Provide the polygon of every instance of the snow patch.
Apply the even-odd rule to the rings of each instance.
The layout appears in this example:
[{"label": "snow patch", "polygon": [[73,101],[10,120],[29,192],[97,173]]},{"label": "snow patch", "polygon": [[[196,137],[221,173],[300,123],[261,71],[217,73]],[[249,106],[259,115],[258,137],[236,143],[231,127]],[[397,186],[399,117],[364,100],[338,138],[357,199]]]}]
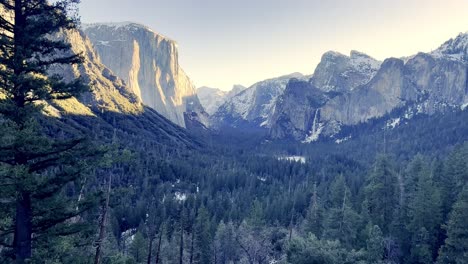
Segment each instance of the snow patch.
[{"label": "snow patch", "polygon": [[98,45],[106,46],[110,47],[110,44],[109,43],[111,42],[107,41],[98,41]]},{"label": "snow patch", "polygon": [[289,161],[298,162],[304,164],[306,163],[306,157],[302,156],[282,156],[278,157],[278,160],[283,161]]},{"label": "snow patch", "polygon": [[399,125],[401,120],[401,118],[395,118],[393,119],[388,121],[387,124],[387,128],[393,129]]},{"label": "snow patch", "polygon": [[443,44],[436,50],[430,53],[433,57],[438,58],[446,58],[451,60],[460,61],[464,61],[468,60],[468,32],[464,33],[461,33],[455,38],[448,41]]},{"label": "snow patch", "polygon": [[466,103],[461,106],[461,110],[464,110],[468,108],[468,103]]},{"label": "snow patch", "polygon": [[347,141],[351,139],[351,136],[349,136],[347,137],[339,139],[336,139],[335,142],[336,144],[340,144]]},{"label": "snow patch", "polygon": [[175,196],[176,201],[183,202],[187,200],[187,195],[184,193],[179,192],[175,192],[174,196]]},{"label": "snow patch", "polygon": [[135,228],[131,228],[121,233],[121,237],[125,242],[125,244],[131,244],[129,243],[133,242],[135,235],[137,231],[137,229]]},{"label": "snow patch", "polygon": [[350,62],[352,66],[353,66],[361,72],[370,72],[368,71],[374,72],[378,71],[381,65],[381,61],[379,61],[371,57],[366,54],[356,51],[351,51],[350,58]]},{"label": "snow patch", "polygon": [[310,132],[311,134],[305,138],[306,139],[301,142],[303,143],[309,143],[314,142],[318,140],[324,127],[324,124],[320,123],[319,124],[318,128],[315,129],[315,131],[312,131]]},{"label": "snow patch", "polygon": [[263,177],[257,176],[257,179],[261,181],[262,182],[266,182],[267,179],[265,178],[267,177]]},{"label": "snow patch", "polygon": [[137,25],[137,24],[133,22],[126,21],[124,22],[116,22],[98,23],[82,23],[81,26],[82,30],[86,30],[90,28],[96,27],[103,26],[111,27],[117,29],[131,25]]}]

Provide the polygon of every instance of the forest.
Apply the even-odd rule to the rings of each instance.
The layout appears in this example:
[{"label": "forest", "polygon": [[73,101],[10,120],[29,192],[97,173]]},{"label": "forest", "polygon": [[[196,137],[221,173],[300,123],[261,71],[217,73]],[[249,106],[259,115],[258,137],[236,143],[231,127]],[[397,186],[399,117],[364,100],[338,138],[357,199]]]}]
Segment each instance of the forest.
[{"label": "forest", "polygon": [[[265,264],[269,263],[312,264],[358,263],[365,264],[415,263],[468,264],[468,109],[418,117],[408,123],[392,129],[385,128],[385,117],[341,131],[351,139],[340,144],[326,140],[308,144],[287,141],[273,142],[266,140],[264,131],[226,131],[189,133],[175,129],[165,133],[177,134],[175,142],[154,134],[156,130],[147,119],[103,111],[99,118],[71,115],[59,119],[43,114],[47,105],[89,93],[92,88],[79,79],[67,80],[48,73],[53,65],[81,65],[81,55],[69,54],[69,44],[47,37],[57,32],[77,28],[77,19],[72,15],[75,1],[61,1],[51,4],[44,0],[24,1],[0,0],[2,8],[15,14],[13,21],[2,14],[0,28],[0,263],[77,263],[134,264],[138,263]],[[302,156],[303,160],[287,160],[288,156]]]}]

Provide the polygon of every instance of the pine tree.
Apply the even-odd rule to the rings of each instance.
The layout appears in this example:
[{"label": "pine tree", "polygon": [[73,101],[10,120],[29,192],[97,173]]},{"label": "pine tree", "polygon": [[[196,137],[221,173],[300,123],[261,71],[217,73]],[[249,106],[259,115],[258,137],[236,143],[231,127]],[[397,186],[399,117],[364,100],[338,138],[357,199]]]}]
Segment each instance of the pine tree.
[{"label": "pine tree", "polygon": [[130,252],[137,264],[138,263],[142,263],[146,262],[147,254],[147,242],[145,238],[142,233],[139,231],[133,236],[133,240],[130,246]]},{"label": "pine tree", "polygon": [[359,215],[350,207],[350,200],[351,194],[343,176],[341,175],[334,180],[334,181],[331,185],[330,192],[332,199],[332,205],[333,207],[328,210],[326,218],[324,222],[324,232],[323,237],[329,240],[338,240],[347,246],[352,246],[357,236],[357,231],[359,219]]},{"label": "pine tree", "polygon": [[368,263],[378,263],[382,261],[383,260],[384,252],[384,248],[383,244],[384,242],[383,235],[381,229],[377,226],[376,225],[368,228],[368,236],[366,248],[367,250],[367,257]]},{"label": "pine tree", "polygon": [[303,224],[303,228],[306,234],[311,233],[317,237],[321,237],[322,228],[323,224],[323,207],[317,192],[317,185],[318,184],[314,183],[312,196],[310,205],[308,209],[306,217]]},{"label": "pine tree", "polygon": [[217,263],[224,264],[238,261],[239,256],[239,252],[236,240],[236,230],[232,222],[225,224],[222,221],[218,226],[215,238],[215,254],[217,254]]},{"label": "pine tree", "polygon": [[80,200],[81,205],[77,207],[76,202],[60,195],[63,187],[71,182],[75,182],[95,157],[102,154],[99,150],[91,151],[84,139],[59,139],[45,135],[38,122],[46,101],[66,99],[80,94],[88,89],[80,80],[64,81],[59,75],[48,76],[48,70],[54,65],[76,65],[82,62],[81,55],[70,52],[70,46],[52,36],[62,30],[69,30],[76,27],[76,19],[69,16],[78,0],[49,1],[45,0],[0,0],[0,18],[0,113],[3,119],[0,146],[1,182],[2,190],[0,194],[2,199],[10,200],[12,222],[1,228],[1,237],[13,235],[13,243],[14,257],[17,263],[26,263],[32,257],[33,235],[35,241],[48,238],[40,235],[47,232],[47,236],[72,234],[81,230],[67,220],[80,214],[89,208],[88,199]]},{"label": "pine tree", "polygon": [[445,244],[440,250],[438,259],[438,263],[451,264],[459,264],[468,263],[468,256],[467,254],[468,246],[468,186],[466,184],[459,196],[457,201],[454,205],[446,227],[447,233],[447,239],[445,240]]},{"label": "pine tree", "polygon": [[387,156],[379,156],[376,161],[367,181],[367,184],[365,188],[365,193],[367,201],[370,220],[373,224],[379,226],[384,234],[384,236],[389,234],[390,228],[399,200],[397,190],[398,179]]},{"label": "pine tree", "polygon": [[414,263],[429,264],[434,263],[432,255],[431,242],[430,234],[423,226],[419,231],[413,234],[411,250],[411,258],[412,258],[411,262]]},{"label": "pine tree", "polygon": [[409,218],[409,222],[407,227],[412,236],[411,251],[411,257],[413,262],[418,263],[432,263],[432,252],[436,253],[437,232],[442,220],[441,211],[441,203],[438,189],[434,185],[428,169],[426,165],[422,163],[420,167],[413,171],[416,179],[414,188],[414,192],[411,196],[411,200],[408,201],[409,205],[409,210],[408,214]]},{"label": "pine tree", "polygon": [[456,200],[458,194],[462,189],[465,184],[468,183],[468,143],[464,143],[466,144],[454,150],[448,158],[445,164],[445,169],[443,177],[441,177],[440,182],[442,190],[441,194],[443,199],[443,212],[444,216],[447,216]]},{"label": "pine tree", "polygon": [[197,218],[196,219],[195,228],[194,232],[196,232],[194,237],[195,241],[195,246],[194,263],[212,263],[212,243],[211,228],[209,214],[206,208],[203,207],[199,209]]}]

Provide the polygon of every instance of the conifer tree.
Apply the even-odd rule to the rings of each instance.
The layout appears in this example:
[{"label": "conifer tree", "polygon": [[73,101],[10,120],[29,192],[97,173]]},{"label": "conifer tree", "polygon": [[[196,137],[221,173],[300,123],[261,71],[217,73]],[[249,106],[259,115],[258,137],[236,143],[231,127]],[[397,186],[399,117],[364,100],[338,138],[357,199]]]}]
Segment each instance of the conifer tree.
[{"label": "conifer tree", "polygon": [[322,228],[323,224],[323,207],[317,192],[317,185],[318,184],[314,183],[312,196],[310,205],[308,209],[306,217],[304,220],[304,224],[303,228],[306,234],[311,233],[317,237],[321,237]]},{"label": "conifer tree", "polygon": [[368,228],[368,237],[366,245],[367,253],[367,259],[369,263],[379,263],[382,261],[384,254],[383,240],[383,236],[382,232],[378,226],[375,225]]},{"label": "conifer tree", "polygon": [[142,233],[139,231],[133,236],[133,240],[130,246],[130,252],[137,264],[138,263],[142,263],[146,261],[147,253],[147,249],[146,245],[147,243],[145,238]]},{"label": "conifer tree", "polygon": [[467,253],[468,247],[468,186],[466,184],[459,196],[457,201],[454,205],[446,227],[447,233],[447,238],[444,245],[439,252],[438,263],[451,264],[457,264],[468,263],[468,255]]},{"label": "conifer tree", "polygon": [[420,263],[432,263],[432,253],[437,251],[436,247],[437,236],[437,232],[442,220],[440,205],[441,203],[438,189],[434,185],[426,164],[422,164],[414,173],[416,178],[413,195],[411,195],[412,198],[409,202],[409,218],[408,229],[412,235],[411,248],[411,255],[413,262]]},{"label": "conifer tree", "polygon": [[335,197],[332,201],[332,205],[333,207],[328,210],[324,225],[324,233],[323,237],[329,240],[338,240],[347,246],[351,246],[356,238],[359,219],[359,215],[350,207],[350,200],[351,194],[343,176],[344,175],[340,175],[333,182],[330,189],[331,197]]},{"label": "conifer tree", "polygon": [[378,156],[368,180],[365,189],[365,193],[367,201],[370,220],[373,224],[379,226],[384,234],[384,236],[389,234],[390,226],[392,222],[398,202],[397,186],[398,180],[387,156]]},{"label": "conifer tree", "polygon": [[75,29],[77,19],[70,16],[79,0],[61,0],[52,2],[45,0],[0,0],[0,96],[0,113],[2,121],[0,148],[0,174],[1,198],[9,201],[11,221],[1,226],[0,233],[1,238],[12,236],[13,256],[17,263],[25,263],[31,259],[33,242],[48,238],[41,235],[47,232],[47,236],[72,234],[81,230],[67,220],[80,214],[89,207],[84,205],[89,199],[80,200],[81,205],[77,206],[75,201],[65,198],[61,194],[64,186],[76,181],[95,156],[103,154],[98,150],[91,150],[83,138],[74,139],[46,136],[38,121],[47,101],[68,99],[89,89],[78,79],[67,82],[57,75],[49,76],[50,67],[57,65],[76,65],[82,62],[82,55],[72,53],[69,45],[53,36],[63,30]]},{"label": "conifer tree", "polygon": [[211,227],[210,223],[209,214],[206,208],[203,207],[199,209],[198,214],[195,225],[195,246],[194,263],[212,263],[212,242]]}]

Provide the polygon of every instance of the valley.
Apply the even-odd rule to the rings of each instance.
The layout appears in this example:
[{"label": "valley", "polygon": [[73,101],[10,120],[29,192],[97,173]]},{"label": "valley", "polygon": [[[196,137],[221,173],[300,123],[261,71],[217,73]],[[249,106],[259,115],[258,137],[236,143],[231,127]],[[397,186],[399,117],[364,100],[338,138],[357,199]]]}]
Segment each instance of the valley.
[{"label": "valley", "polygon": [[350,263],[370,264],[424,263],[453,264],[467,263],[468,171],[468,33],[460,33],[433,51],[403,58],[390,58],[380,61],[354,49],[348,56],[335,51],[325,52],[313,73],[294,73],[259,81],[248,87],[234,84],[231,92],[205,86],[198,89],[179,63],[178,43],[145,25],[131,22],[79,24],[69,13],[74,1],[53,2],[34,0],[35,6],[19,1],[0,2],[0,95],[0,263],[106,263],[274,264]]}]

